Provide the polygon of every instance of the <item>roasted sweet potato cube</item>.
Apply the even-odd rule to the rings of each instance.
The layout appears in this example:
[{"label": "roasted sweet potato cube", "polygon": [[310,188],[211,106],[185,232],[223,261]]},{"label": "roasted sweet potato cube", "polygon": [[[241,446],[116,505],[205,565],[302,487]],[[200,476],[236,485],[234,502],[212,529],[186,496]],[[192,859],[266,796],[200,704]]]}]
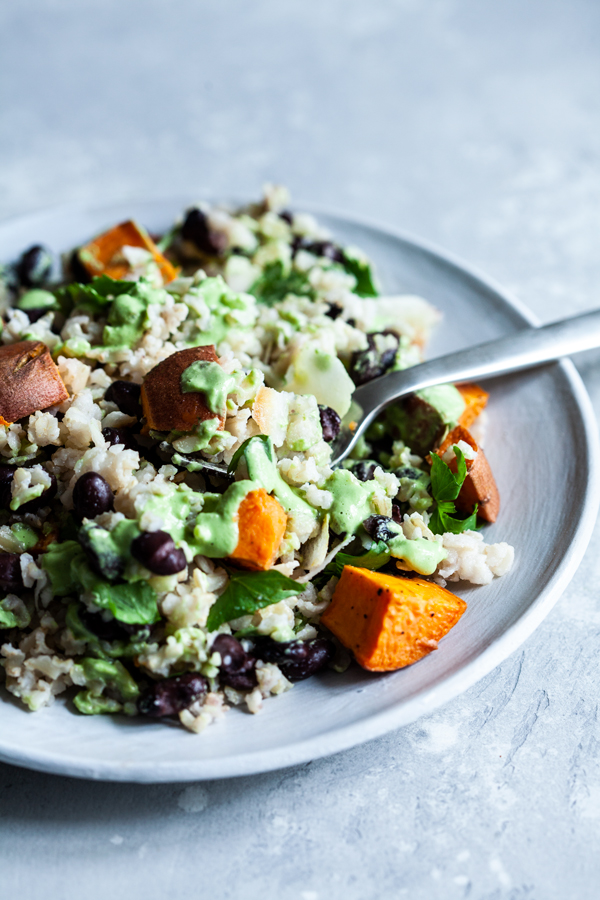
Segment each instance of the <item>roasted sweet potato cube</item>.
[{"label": "roasted sweet potato cube", "polygon": [[261,488],[249,493],[241,503],[238,512],[239,541],[230,559],[245,568],[257,570],[267,570],[272,566],[276,558],[278,549],[286,529],[287,515],[277,500],[267,493],[265,489]]},{"label": "roasted sweet potato cube", "polygon": [[131,274],[131,268],[122,251],[125,246],[137,247],[149,251],[158,266],[165,284],[173,280],[179,272],[158,249],[144,228],[131,219],[110,229],[79,249],[78,258],[90,276],[108,275],[114,279],[125,279]]},{"label": "roasted sweet potato cube", "polygon": [[219,362],[213,344],[178,351],[165,359],[151,370],[145,378],[141,390],[142,411],[146,419],[145,433],[151,430],[167,432],[174,430],[186,432],[192,431],[198,422],[212,418],[219,418],[221,430],[225,422],[208,408],[203,394],[194,392],[183,393],[181,389],[181,374],[195,361]]},{"label": "roasted sweet potato cube", "polygon": [[[467,514],[472,513],[475,503],[478,503],[478,516],[488,522],[494,522],[498,516],[500,505],[500,498],[498,489],[488,461],[482,449],[480,449],[472,436],[467,429],[459,425],[449,433],[442,444],[436,452],[439,456],[443,455],[448,448],[462,440],[469,444],[478,453],[474,460],[466,460],[467,469],[468,473],[455,504],[458,511]],[[450,463],[450,467],[455,473],[457,469],[456,458]]]},{"label": "roasted sweet potato cube", "polygon": [[487,404],[489,394],[478,385],[474,383],[465,383],[456,385],[466,404],[465,409],[460,418],[458,424],[467,429],[468,429],[483,410]]},{"label": "roasted sweet potato cube", "polygon": [[39,410],[45,409],[66,400],[69,396],[56,365],[52,359],[48,348],[43,342],[31,340],[10,344],[0,347],[0,418],[6,423],[12,423]]},{"label": "roasted sweet potato cube", "polygon": [[355,657],[362,667],[371,671],[391,671],[410,665],[437,648],[437,643],[455,625],[466,609],[466,602],[440,586],[420,578],[403,578],[357,567],[345,566],[329,606],[322,615],[321,621]]}]

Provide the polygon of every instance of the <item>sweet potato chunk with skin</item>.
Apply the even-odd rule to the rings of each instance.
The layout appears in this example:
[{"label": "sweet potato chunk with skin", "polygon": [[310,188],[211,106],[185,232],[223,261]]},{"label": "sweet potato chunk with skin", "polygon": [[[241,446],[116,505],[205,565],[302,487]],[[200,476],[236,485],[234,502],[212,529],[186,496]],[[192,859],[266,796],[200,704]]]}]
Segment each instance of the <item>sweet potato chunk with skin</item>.
[{"label": "sweet potato chunk with skin", "polygon": [[0,418],[6,423],[12,423],[39,410],[48,408],[68,399],[68,394],[57,367],[52,358],[48,347],[40,341],[24,341],[0,347]]},{"label": "sweet potato chunk with skin", "polygon": [[166,432],[174,430],[186,432],[192,431],[198,422],[213,418],[219,418],[219,430],[223,429],[224,421],[208,408],[203,394],[194,392],[183,393],[181,389],[181,374],[195,361],[219,362],[213,344],[178,351],[165,359],[151,370],[145,378],[141,390],[141,398],[143,413],[146,419],[145,434],[150,430]]},{"label": "sweet potato chunk with skin", "polygon": [[391,671],[410,665],[437,648],[437,642],[455,625],[466,609],[466,602],[440,586],[420,578],[407,579],[357,567],[345,566],[329,606],[322,615],[321,621],[340,641],[345,647],[353,652],[357,662],[364,668],[371,671]]},{"label": "sweet potato chunk with skin", "polygon": [[465,383],[456,385],[466,404],[465,409],[460,418],[458,424],[467,430],[483,410],[487,404],[489,394],[475,383]]},{"label": "sweet potato chunk with skin", "polygon": [[[441,457],[449,447],[462,440],[469,444],[477,453],[476,459],[470,460],[466,459],[467,475],[455,504],[457,511],[468,515],[472,513],[475,503],[479,503],[478,516],[488,522],[494,522],[498,515],[500,507],[500,498],[498,489],[488,461],[482,449],[478,448],[477,444],[467,429],[458,425],[454,430],[449,433],[436,453]],[[452,471],[457,472],[456,458],[449,464]]]},{"label": "sweet potato chunk with skin", "polygon": [[230,558],[243,567],[258,570],[267,570],[272,566],[276,558],[278,549],[286,529],[287,515],[277,500],[266,492],[264,487],[249,493],[240,504],[238,515],[239,538],[237,546]]},{"label": "sweet potato chunk with skin", "polygon": [[177,277],[178,271],[158,249],[144,228],[131,219],[110,229],[79,249],[78,254],[79,259],[90,276],[107,275],[114,279],[126,279],[131,273],[131,267],[122,252],[123,247],[128,246],[141,248],[150,252],[160,271],[165,285]]}]

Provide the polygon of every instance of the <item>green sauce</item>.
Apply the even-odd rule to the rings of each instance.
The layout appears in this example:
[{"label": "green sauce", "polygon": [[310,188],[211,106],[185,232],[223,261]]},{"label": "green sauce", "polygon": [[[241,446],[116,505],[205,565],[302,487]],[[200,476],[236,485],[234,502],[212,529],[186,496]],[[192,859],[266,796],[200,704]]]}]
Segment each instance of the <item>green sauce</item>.
[{"label": "green sauce", "polygon": [[212,313],[208,326],[195,331],[189,340],[190,346],[204,346],[212,344],[216,346],[224,340],[233,327],[237,329],[248,327],[241,324],[236,317],[232,316],[232,311],[242,311],[247,312],[255,303],[254,299],[246,295],[236,293],[229,288],[221,276],[207,278],[196,287],[191,289],[188,294],[188,300],[192,300],[194,296],[200,297]]},{"label": "green sauce", "polygon": [[444,384],[426,388],[417,392],[417,396],[424,400],[436,409],[443,422],[450,427],[456,426],[465,408],[465,401],[461,394],[455,386],[451,384]]},{"label": "green sauce", "polygon": [[392,556],[402,560],[409,565],[411,569],[423,575],[432,575],[439,563],[448,555],[440,543],[422,538],[408,540],[400,534],[391,540],[388,545]]},{"label": "green sauce", "polygon": [[256,482],[248,480],[242,480],[231,485],[223,495],[205,495],[205,506],[203,511],[198,514],[194,531],[194,542],[195,552],[214,558],[223,558],[231,555],[237,546],[239,538],[239,532],[237,515],[240,504],[251,491],[258,490],[261,485]]},{"label": "green sauce", "polygon": [[[169,434],[167,439],[178,452],[186,454],[206,450],[211,440],[220,430],[220,420],[216,416],[208,419],[198,422],[192,433],[174,431]],[[219,452],[216,449],[214,453]],[[160,438],[160,433],[154,433],[159,435]]]},{"label": "green sauce", "polygon": [[226,402],[228,393],[232,390],[235,384],[234,376],[226,373],[218,363],[206,361],[196,361],[186,368],[181,375],[180,383],[182,393],[204,393],[208,407],[211,411],[219,415],[224,415],[226,410]]},{"label": "green sauce", "polygon": [[162,289],[156,289],[140,280],[132,286],[131,292],[121,293],[112,300],[106,326],[103,333],[103,344],[113,349],[118,348],[132,348],[142,336],[147,324],[147,311],[149,306],[154,303],[162,303],[166,295]]},{"label": "green sauce", "polygon": [[336,534],[354,534],[362,523],[371,513],[370,499],[373,493],[373,488],[367,488],[366,483],[360,482],[348,469],[336,469],[326,482],[325,489],[333,493],[333,503],[330,509],[330,526]]},{"label": "green sauce", "polygon": [[244,455],[248,469],[249,477],[257,482],[269,493],[273,493],[278,501],[287,513],[294,519],[310,520],[315,525],[318,519],[318,513],[290,487],[283,479],[277,469],[271,440],[265,441],[259,437],[248,440],[244,450]]}]

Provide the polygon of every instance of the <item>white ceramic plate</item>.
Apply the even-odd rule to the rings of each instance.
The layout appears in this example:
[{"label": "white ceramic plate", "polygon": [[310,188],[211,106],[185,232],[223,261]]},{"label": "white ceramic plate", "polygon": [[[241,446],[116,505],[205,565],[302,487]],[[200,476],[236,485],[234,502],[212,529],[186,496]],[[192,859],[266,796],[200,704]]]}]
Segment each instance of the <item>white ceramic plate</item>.
[{"label": "white ceramic plate", "polygon": [[[526,373],[496,379],[490,383],[489,426],[486,450],[500,489],[503,504],[498,523],[484,530],[486,542],[507,541],[517,547],[514,571],[484,587],[451,586],[469,603],[466,613],[433,654],[405,670],[383,676],[369,674],[354,666],[342,676],[329,672],[299,684],[290,693],[267,701],[261,714],[255,717],[234,709],[222,721],[197,737],[167,723],[75,715],[60,698],[53,707],[32,715],[4,691],[0,700],[0,760],[44,771],[97,779],[146,782],[197,780],[251,774],[300,763],[348,748],[412,721],[467,689],[512,653],[542,621],[575,572],[590,537],[598,507],[598,442],[593,411],[581,380],[570,362],[561,362]],[[318,212],[319,218],[341,242],[359,245],[375,262],[385,293],[420,293],[444,312],[444,319],[429,349],[429,357],[489,340],[534,323],[531,315],[506,293],[449,256],[405,236],[339,216]],[[31,216],[0,225],[0,260],[10,260],[32,243],[41,242],[61,253],[122,219],[136,217],[152,231],[164,230],[186,205],[186,199],[124,204],[98,210],[65,209]]]}]

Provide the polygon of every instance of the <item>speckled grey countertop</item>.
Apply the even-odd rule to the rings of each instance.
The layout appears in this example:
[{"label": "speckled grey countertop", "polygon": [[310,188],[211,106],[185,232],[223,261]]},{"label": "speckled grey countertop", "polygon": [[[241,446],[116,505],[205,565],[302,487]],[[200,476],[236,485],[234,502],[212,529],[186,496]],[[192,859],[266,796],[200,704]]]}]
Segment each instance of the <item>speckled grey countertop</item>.
[{"label": "speckled grey countertop", "polygon": [[[298,204],[316,202],[399,226],[447,247],[509,287],[545,321],[599,305],[600,297],[600,5],[593,0],[256,0],[103,0],[25,0],[0,6],[0,217],[72,200],[100,201],[159,194],[254,196],[266,179],[288,183]],[[551,615],[524,646],[486,679],[429,718],[351,751],[294,769],[224,782],[151,787],[86,783],[0,766],[0,881],[3,897],[167,900],[188,897],[300,900],[370,900],[405,897],[415,900],[600,897],[600,728],[597,717],[600,676],[599,532],[597,528],[582,566]],[[597,412],[600,408],[600,361],[591,353],[578,362]]]}]

